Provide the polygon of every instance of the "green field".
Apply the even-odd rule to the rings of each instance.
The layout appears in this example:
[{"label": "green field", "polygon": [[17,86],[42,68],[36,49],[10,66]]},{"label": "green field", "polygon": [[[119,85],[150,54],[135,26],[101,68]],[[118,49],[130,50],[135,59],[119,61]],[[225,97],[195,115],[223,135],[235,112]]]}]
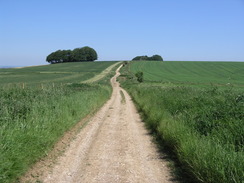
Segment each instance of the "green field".
[{"label": "green field", "polygon": [[[48,153],[64,133],[71,128],[84,117],[95,112],[99,108],[108,100],[111,94],[110,78],[114,73],[116,67],[110,68],[116,62],[88,62],[86,63],[76,63],[58,64],[42,66],[22,68],[18,69],[0,69],[0,162],[0,182],[16,182],[18,178],[33,164]],[[22,83],[25,83],[25,87],[22,87]],[[80,83],[85,80],[87,83]],[[39,86],[43,83],[43,87]]]},{"label": "green field", "polygon": [[[244,108],[244,95],[243,91],[244,75],[244,63],[220,62],[129,62],[123,68],[120,80],[123,87],[127,89],[135,102],[146,124],[152,131],[163,143],[161,144],[178,163],[182,171],[188,174],[190,179],[185,181],[220,183],[244,183],[244,118],[243,114]],[[139,83],[135,75],[139,71],[144,73],[144,82]]]},{"label": "green field", "polygon": [[221,86],[226,86],[231,85],[239,87],[244,89],[244,63],[240,62],[187,62],[181,61],[175,62],[177,61],[165,62],[149,62],[143,61],[145,62],[131,62],[130,70],[134,73],[141,71],[144,73],[144,80],[147,81],[168,82],[178,84],[195,86],[199,87],[212,85]]},{"label": "green field", "polygon": [[18,84],[22,85],[24,82],[28,86],[37,86],[41,84],[62,83],[74,83],[74,82],[78,83],[84,81],[93,77],[98,74],[105,69],[116,62],[78,62],[76,63],[68,63],[56,64],[40,66],[20,68],[0,69],[0,86],[18,85]]},{"label": "green field", "polygon": [[[128,90],[140,111],[145,122],[155,135],[162,140],[164,145],[177,160],[182,168],[194,182],[209,182],[220,183],[243,182],[244,156],[244,124],[243,113],[244,109],[243,78],[244,63],[230,62],[153,62],[130,62],[123,67],[120,79],[122,86]],[[68,63],[24,68],[0,69],[0,182],[16,182],[21,175],[34,163],[47,154],[62,135],[71,128],[81,119],[97,110],[111,96],[111,87],[109,81],[116,67],[110,69],[115,62],[88,62],[86,63]],[[144,82],[138,83],[135,75],[138,71],[142,71],[144,75]]]}]

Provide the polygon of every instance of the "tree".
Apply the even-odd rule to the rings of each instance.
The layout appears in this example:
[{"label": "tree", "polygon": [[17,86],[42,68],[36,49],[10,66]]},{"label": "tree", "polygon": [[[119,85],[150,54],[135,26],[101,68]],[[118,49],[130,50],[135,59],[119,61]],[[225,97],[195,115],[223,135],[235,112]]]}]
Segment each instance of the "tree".
[{"label": "tree", "polygon": [[56,63],[69,62],[75,62],[88,61],[92,61],[97,60],[97,54],[95,50],[94,49],[87,46],[86,47],[78,48],[74,49],[73,51],[69,50],[58,50],[54,52],[53,52],[47,56],[46,61],[52,64]]},{"label": "tree", "polygon": [[53,52],[47,56],[46,60],[48,60],[46,61],[52,64],[57,63],[67,62],[71,62],[72,60],[71,53],[73,52],[70,50],[58,50],[54,52]]},{"label": "tree", "polygon": [[60,55],[61,50],[56,50],[58,51],[53,52],[47,56],[46,60],[48,60],[46,61],[52,64],[61,62],[61,53]]},{"label": "tree", "polygon": [[72,62],[73,58],[72,57],[72,51],[70,50],[63,50],[61,54],[63,62]]},{"label": "tree", "polygon": [[151,58],[151,60],[156,61],[163,61],[163,58],[159,55],[153,55]]},{"label": "tree", "polygon": [[138,56],[132,59],[132,60],[136,61],[139,60],[143,61],[141,60],[149,60],[149,58],[146,54],[145,56]]},{"label": "tree", "polygon": [[87,47],[77,48],[72,51],[72,55],[73,61],[79,62],[80,61],[92,61],[97,60],[97,54],[95,50],[94,49],[87,46],[85,46]]},{"label": "tree", "polygon": [[148,57],[147,55],[143,56],[137,56],[131,60],[136,61],[144,61],[142,60],[147,61],[163,61],[163,58],[159,55],[153,55],[152,57]]},{"label": "tree", "polygon": [[82,49],[81,48],[77,48],[73,50],[72,53],[72,58],[74,62],[85,61],[86,61],[86,58]]},{"label": "tree", "polygon": [[97,54],[95,50],[94,49],[87,46],[82,48],[81,48],[86,58],[86,61],[92,61],[97,60]]}]

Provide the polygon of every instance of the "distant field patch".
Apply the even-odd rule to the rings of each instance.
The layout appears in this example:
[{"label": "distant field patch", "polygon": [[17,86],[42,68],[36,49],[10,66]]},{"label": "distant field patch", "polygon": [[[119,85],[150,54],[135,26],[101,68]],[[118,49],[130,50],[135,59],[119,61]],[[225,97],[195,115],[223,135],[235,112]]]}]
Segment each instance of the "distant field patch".
[{"label": "distant field patch", "polygon": [[109,73],[111,72],[111,70],[119,64],[121,63],[119,62],[117,63],[116,63],[110,66],[104,70],[99,74],[95,75],[94,77],[84,81],[81,82],[84,83],[90,83],[97,82],[97,81],[102,79],[104,77]]},{"label": "distant field patch", "polygon": [[190,62],[182,61],[154,62],[152,61],[148,62],[144,62],[136,61],[131,63],[130,70],[134,73],[141,71],[144,73],[144,80],[147,81],[169,82],[181,84],[196,85],[208,85],[212,84],[221,85],[236,85],[244,87],[244,63],[240,62]]},{"label": "distant field patch", "polygon": [[24,83],[28,85],[37,85],[43,83],[43,84],[48,83],[74,83],[74,82],[78,83],[89,79],[100,73],[107,68],[117,62],[79,62],[77,63],[69,63],[55,64],[42,66],[30,67],[18,68],[0,69],[0,85]]}]

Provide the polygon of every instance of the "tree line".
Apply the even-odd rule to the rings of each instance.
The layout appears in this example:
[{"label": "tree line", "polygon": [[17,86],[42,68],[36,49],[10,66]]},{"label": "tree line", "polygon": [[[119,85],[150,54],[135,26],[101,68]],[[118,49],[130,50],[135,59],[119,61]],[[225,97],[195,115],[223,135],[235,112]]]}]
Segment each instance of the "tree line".
[{"label": "tree line", "polygon": [[150,57],[149,58],[146,54],[145,56],[137,56],[131,60],[134,61],[163,61],[163,58],[159,55],[154,55]]},{"label": "tree line", "polygon": [[76,48],[73,50],[58,50],[54,52],[53,52],[46,57],[46,61],[52,64],[58,63],[69,62],[77,62],[92,61],[97,60],[98,56],[97,57],[97,53],[94,49],[87,46],[80,48]]}]

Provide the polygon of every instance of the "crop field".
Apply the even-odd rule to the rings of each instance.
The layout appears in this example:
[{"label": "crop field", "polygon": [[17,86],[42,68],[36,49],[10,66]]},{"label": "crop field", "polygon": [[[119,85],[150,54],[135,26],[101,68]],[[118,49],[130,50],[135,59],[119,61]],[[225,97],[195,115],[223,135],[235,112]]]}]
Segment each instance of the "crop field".
[{"label": "crop field", "polygon": [[[116,62],[93,62],[91,63],[79,63],[57,64],[44,66],[30,67],[17,69],[0,69],[0,161],[0,182],[16,182],[18,177],[22,175],[28,168],[51,150],[53,146],[67,130],[71,128],[84,117],[93,113],[107,101],[111,94],[111,87],[109,81],[116,67],[104,74],[103,71]],[[89,79],[98,74],[103,73],[103,77],[99,77],[100,80],[96,79],[94,83],[80,83]],[[26,83],[26,87],[18,86],[22,82]],[[39,83],[44,83],[45,87],[39,87]]]},{"label": "crop field", "polygon": [[76,63],[68,63],[56,64],[41,66],[30,67],[20,68],[16,68],[0,69],[0,86],[11,86],[20,84],[20,85],[24,84],[28,86],[37,86],[41,84],[64,83],[78,83],[84,81],[93,77],[98,74],[111,65],[116,62],[84,62],[82,63],[78,62]]},{"label": "crop field", "polygon": [[210,85],[223,86],[227,86],[231,85],[236,86],[240,88],[244,88],[244,64],[241,62],[185,62],[181,61],[175,62],[177,61],[171,62],[147,62],[134,62],[130,64],[130,70],[135,73],[141,70],[144,74],[144,80],[147,81],[167,82],[184,85],[188,85],[200,87],[205,87]]},{"label": "crop field", "polygon": [[[244,75],[244,63],[220,62],[136,62],[126,63],[122,70],[122,74],[120,79],[123,87],[127,89],[135,102],[141,113],[147,126],[154,132],[157,137],[163,141],[163,146],[173,154],[180,166],[189,176],[195,182],[234,183],[244,183],[244,117],[243,113],[244,109],[244,95],[243,91]],[[138,71],[143,72],[144,82],[138,82],[135,75]]]}]

